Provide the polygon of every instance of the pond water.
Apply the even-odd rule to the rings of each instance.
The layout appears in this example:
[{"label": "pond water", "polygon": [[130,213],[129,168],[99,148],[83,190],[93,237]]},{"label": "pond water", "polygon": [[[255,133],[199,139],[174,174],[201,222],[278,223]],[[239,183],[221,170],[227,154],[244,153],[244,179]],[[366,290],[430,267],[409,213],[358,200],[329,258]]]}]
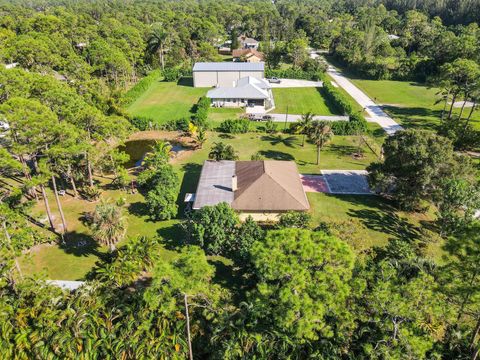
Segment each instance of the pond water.
[{"label": "pond water", "polygon": [[[127,141],[124,146],[119,147],[119,150],[124,151],[130,156],[130,160],[124,165],[128,168],[141,165],[145,156],[145,154],[151,151],[153,145],[155,144],[156,140],[133,140],[131,141]],[[171,151],[175,154],[185,149],[181,144],[170,142],[172,146],[172,150]]]}]

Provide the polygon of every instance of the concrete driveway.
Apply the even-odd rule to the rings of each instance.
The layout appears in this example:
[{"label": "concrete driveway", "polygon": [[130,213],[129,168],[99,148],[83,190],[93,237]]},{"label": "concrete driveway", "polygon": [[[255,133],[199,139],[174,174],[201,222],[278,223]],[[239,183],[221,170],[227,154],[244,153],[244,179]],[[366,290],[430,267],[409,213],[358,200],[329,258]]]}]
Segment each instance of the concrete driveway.
[{"label": "concrete driveway", "polygon": [[369,187],[367,179],[367,172],[363,170],[321,170],[321,175],[307,174],[302,174],[300,175],[303,187],[305,192],[318,192],[334,194],[369,195],[373,194]]},{"label": "concrete driveway", "polygon": [[335,81],[342,88],[359,103],[370,116],[369,121],[378,123],[388,135],[392,135],[396,132],[403,129],[403,127],[397,123],[382,110],[381,106],[378,105],[356,86],[345,76],[339,71],[332,66],[329,66],[327,72]]},{"label": "concrete driveway", "polygon": [[283,88],[302,87],[322,87],[324,82],[318,81],[303,80],[297,79],[279,79],[282,81],[278,84],[274,83],[270,83],[271,87],[274,88]]}]

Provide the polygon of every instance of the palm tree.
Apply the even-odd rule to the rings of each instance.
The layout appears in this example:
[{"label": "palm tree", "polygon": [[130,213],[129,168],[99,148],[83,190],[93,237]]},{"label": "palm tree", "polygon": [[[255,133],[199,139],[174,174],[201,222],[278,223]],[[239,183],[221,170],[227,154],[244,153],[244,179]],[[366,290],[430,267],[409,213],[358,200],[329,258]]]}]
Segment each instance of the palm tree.
[{"label": "palm tree", "polygon": [[204,143],[206,142],[207,138],[205,129],[201,128],[200,127],[196,135],[196,141],[198,145],[198,148],[202,148]]},{"label": "palm tree", "polygon": [[152,54],[158,53],[162,70],[164,70],[165,66],[164,61],[164,56],[165,46],[168,36],[168,32],[164,28],[159,25],[161,24],[155,24],[151,32],[147,41],[147,50]]},{"label": "palm tree", "polygon": [[302,143],[302,147],[304,147],[306,134],[307,135],[308,135],[313,122],[314,116],[315,115],[311,112],[306,112],[308,113],[303,114],[300,121],[296,123],[295,129],[295,133],[304,135],[303,136]]},{"label": "palm tree", "polygon": [[96,206],[95,210],[92,215],[92,220],[90,226],[94,239],[104,245],[108,246],[112,253],[115,249],[115,244],[119,242],[125,235],[127,227],[126,219],[122,214],[122,208],[114,204],[102,201],[102,203]]},{"label": "palm tree", "polygon": [[143,161],[143,166],[146,168],[155,168],[160,165],[168,162],[172,154],[172,147],[170,143],[166,141],[160,141],[162,140],[154,142],[156,143],[151,147],[151,151],[146,154]]},{"label": "palm tree", "polygon": [[324,145],[330,141],[334,134],[331,129],[330,125],[323,121],[313,123],[310,133],[309,131],[309,137],[316,146],[317,150],[317,160],[316,164],[319,165],[320,157],[320,152]]}]

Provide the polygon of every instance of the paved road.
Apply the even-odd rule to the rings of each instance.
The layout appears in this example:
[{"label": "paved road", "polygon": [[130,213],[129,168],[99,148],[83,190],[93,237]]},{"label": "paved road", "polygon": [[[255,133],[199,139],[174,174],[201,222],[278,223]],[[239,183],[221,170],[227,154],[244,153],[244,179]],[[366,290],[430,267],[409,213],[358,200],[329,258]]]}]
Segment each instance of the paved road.
[{"label": "paved road", "polygon": [[[271,120],[275,122],[283,122],[287,121],[289,123],[296,122],[301,119],[302,115],[298,114],[288,114],[287,119],[286,118],[286,114],[276,113],[266,113],[268,114],[261,113],[257,113],[251,112],[256,115],[261,119],[266,115],[271,116]],[[333,115],[331,116],[314,116],[313,120],[334,121],[349,121],[349,116],[343,116]]]},{"label": "paved road", "polygon": [[[335,116],[314,116],[313,120],[335,121],[348,121],[350,117],[346,116],[339,116],[333,115]],[[270,113],[266,114],[272,116],[272,121],[277,122],[285,122],[286,118],[286,114]],[[287,118],[287,122],[296,122],[300,120],[302,116],[303,115],[297,114],[288,114]]]},{"label": "paved road", "polygon": [[397,123],[383,111],[381,107],[372,100],[358,88],[346,77],[332,66],[329,66],[328,73],[335,81],[340,86],[358,102],[366,111],[370,115],[369,121],[376,122],[390,135],[394,134],[396,131],[403,130],[403,127]]},{"label": "paved road", "polygon": [[281,83],[270,83],[271,87],[274,88],[286,88],[305,87],[322,87],[323,83],[320,81],[315,81],[296,79],[280,79]]}]

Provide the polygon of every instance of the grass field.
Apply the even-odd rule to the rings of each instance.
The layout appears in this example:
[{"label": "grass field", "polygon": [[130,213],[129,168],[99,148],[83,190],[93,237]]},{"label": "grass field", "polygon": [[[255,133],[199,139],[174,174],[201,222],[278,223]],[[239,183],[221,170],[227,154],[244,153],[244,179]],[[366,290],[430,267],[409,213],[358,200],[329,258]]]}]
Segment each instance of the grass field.
[{"label": "grass field", "polygon": [[275,104],[275,108],[273,112],[278,113],[286,113],[288,108],[288,114],[303,114],[309,111],[317,115],[334,115],[339,114],[338,110],[331,104],[326,101],[320,93],[319,88],[309,87],[303,88],[274,88],[273,92]]},{"label": "grass field", "polygon": [[191,78],[184,78],[179,83],[159,81],[154,83],[134,102],[127,108],[127,112],[133,116],[139,116],[151,118],[157,123],[161,124],[171,120],[176,120],[185,117],[189,117],[191,114],[192,107],[198,100],[202,96],[206,94],[207,88],[193,88]]},{"label": "grass field", "polygon": [[[433,129],[437,127],[439,123],[444,103],[434,104],[439,97],[435,95],[439,90],[435,88],[430,88],[422,84],[413,82],[386,80],[369,80],[353,79],[352,81],[370,97],[379,104],[383,105],[385,110],[395,119],[399,121],[403,126],[410,127]],[[473,115],[471,123],[475,128],[480,129],[480,111],[476,110]],[[464,111],[464,117],[471,110],[467,107]],[[459,114],[459,110],[457,107],[453,113]]]}]

